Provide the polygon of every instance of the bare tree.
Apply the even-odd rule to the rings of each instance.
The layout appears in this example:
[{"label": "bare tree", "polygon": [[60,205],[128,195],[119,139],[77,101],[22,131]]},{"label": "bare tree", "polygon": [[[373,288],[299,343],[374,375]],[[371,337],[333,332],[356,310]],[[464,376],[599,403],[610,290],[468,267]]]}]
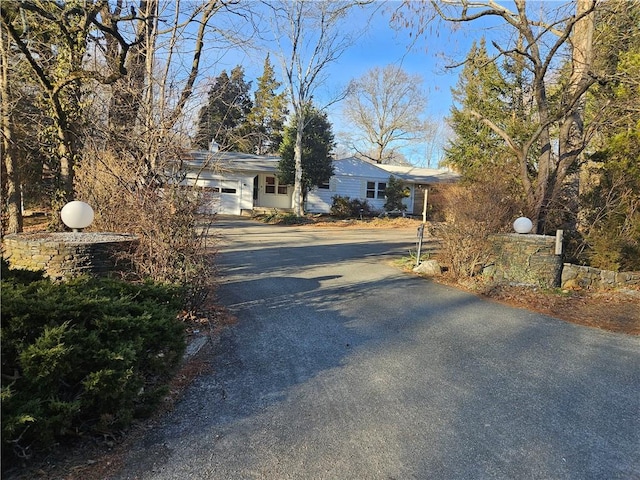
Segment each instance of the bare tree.
[{"label": "bare tree", "polygon": [[[9,39],[8,50],[13,57],[23,59],[37,85],[34,89],[44,111],[43,116],[51,127],[46,130],[53,145],[51,156],[55,158],[58,181],[57,200],[64,202],[72,199],[74,190],[74,166],[82,158],[83,130],[82,106],[84,89],[91,83],[110,84],[125,72],[124,63],[129,45],[113,25],[106,25],[101,21],[100,12],[105,2],[99,1],[86,2],[82,7],[74,4],[36,0],[26,0],[22,2],[3,2],[0,6],[0,18],[3,29]],[[87,55],[104,34],[123,44],[122,54],[107,68],[103,65],[96,69],[86,65]],[[118,20],[124,22],[131,20],[133,15],[129,12]]]},{"label": "bare tree", "polygon": [[[548,214],[560,197],[569,174],[578,164],[592,132],[584,127],[584,95],[599,78],[593,70],[593,47],[594,13],[598,6],[598,0],[579,0],[562,5],[536,4],[538,14],[532,19],[526,0],[515,0],[513,9],[508,5],[492,0],[469,1],[465,0],[440,2],[430,1],[431,11],[407,1],[405,5],[419,21],[406,20],[420,31],[436,16],[448,22],[458,23],[471,22],[486,17],[500,19],[508,30],[512,31],[512,44],[492,42],[498,53],[492,62],[508,56],[528,70],[531,93],[534,100],[536,124],[532,134],[523,140],[513,138],[484,112],[470,112],[481,122],[488,126],[500,136],[519,162],[520,178],[528,200],[529,213],[539,234],[545,230]],[[563,78],[560,68],[568,68],[569,74]]]},{"label": "bare tree", "polygon": [[[130,28],[136,41],[129,44],[117,41],[114,37],[106,37],[104,53],[108,65],[125,54],[126,58],[124,65],[126,73],[112,85],[108,112],[109,124],[109,148],[135,155],[145,166],[146,175],[154,175],[163,152],[175,137],[175,125],[182,119],[186,107],[195,90],[196,82],[201,70],[207,40],[212,42],[213,38],[228,47],[232,41],[228,32],[222,34],[211,24],[216,14],[223,14],[236,8],[238,1],[184,1],[162,2],[158,0],[140,0],[137,8],[130,9],[135,13],[134,24]],[[116,25],[120,18],[124,7],[123,0],[119,0],[113,4],[105,4],[101,14],[106,25]],[[219,37],[225,37],[222,42]]]},{"label": "bare tree", "polygon": [[2,124],[2,142],[0,146],[0,154],[4,162],[4,180],[3,190],[6,194],[6,202],[3,200],[7,207],[8,222],[6,228],[7,233],[17,233],[22,231],[23,221],[20,200],[20,183],[17,159],[13,147],[14,141],[11,120],[12,105],[9,78],[10,47],[9,38],[4,26],[0,25],[1,30],[0,47],[0,116]]},{"label": "bare tree", "polygon": [[11,42],[10,54],[31,66],[34,94],[43,96],[55,138],[59,157],[66,162],[65,181],[68,196],[74,191],[93,206],[97,216],[91,228],[129,232],[139,235],[140,241],[132,259],[141,277],[182,283],[192,291],[211,279],[207,272],[210,260],[206,250],[206,234],[196,222],[199,197],[197,190],[183,188],[184,172],[168,169],[176,165],[189,144],[185,120],[187,109],[194,107],[193,97],[204,65],[209,66],[220,57],[219,50],[237,46],[240,35],[252,33],[251,2],[241,4],[236,0],[87,0],[83,2],[54,2],[42,0],[0,3],[2,26]]},{"label": "bare tree", "polygon": [[[300,0],[290,1],[286,0],[278,3],[268,2],[273,12],[275,38],[278,43],[281,63],[294,115],[297,120],[297,134],[294,152],[295,166],[295,179],[293,195],[294,213],[298,216],[303,216],[302,159],[302,140],[308,119],[305,114],[311,106],[315,90],[327,81],[327,67],[338,60],[348,47],[352,45],[357,32],[353,25],[347,25],[348,13],[353,7],[362,3],[325,0],[319,1]],[[338,95],[326,105],[318,105],[321,109],[344,98],[345,92]]]},{"label": "bare tree", "polygon": [[428,99],[421,88],[423,81],[419,75],[410,75],[400,67],[389,65],[383,68],[374,67],[361,77],[352,82],[344,109],[345,117],[356,131],[353,139],[353,148],[360,154],[378,163],[391,163],[402,147],[424,140],[428,129],[428,123],[423,119]]},{"label": "bare tree", "polygon": [[[250,11],[236,1],[182,0],[140,0],[134,11],[135,17],[126,35],[140,39],[138,43],[130,48],[125,63],[125,74],[116,82],[103,88],[104,98],[93,106],[102,116],[97,134],[92,137],[91,154],[78,171],[80,181],[77,186],[92,204],[96,212],[95,228],[136,233],[141,241],[131,258],[140,276],[181,283],[193,294],[205,293],[211,278],[208,271],[210,264],[206,224],[196,217],[204,197],[198,188],[185,188],[185,172],[181,169],[179,160],[184,158],[190,143],[187,117],[191,108],[197,110],[198,81],[204,70],[212,65],[226,49],[239,44],[242,28],[251,33]],[[121,0],[104,5],[112,9],[101,13],[106,22],[118,19],[126,2]],[[105,43],[104,59],[108,63],[121,56],[126,45]]]},{"label": "bare tree", "polygon": [[[237,7],[237,0],[166,1],[160,0],[141,0],[137,2],[93,0],[80,4],[39,0],[26,0],[21,2],[2,2],[0,9],[3,32],[7,39],[9,55],[29,66],[34,82],[34,91],[40,100],[48,128],[41,129],[49,135],[52,145],[50,156],[56,157],[61,201],[69,201],[74,195],[74,166],[82,161],[87,128],[102,136],[103,146],[134,157],[146,166],[143,173],[147,175],[158,167],[158,160],[176,136],[175,126],[180,120],[193,93],[200,69],[207,36],[214,41],[228,40],[235,35],[210,25],[215,13],[229,11]],[[108,117],[109,132],[97,124],[104,119],[100,115]],[[107,105],[92,105],[91,100],[97,98]],[[89,111],[101,113],[97,116],[88,115]]]}]

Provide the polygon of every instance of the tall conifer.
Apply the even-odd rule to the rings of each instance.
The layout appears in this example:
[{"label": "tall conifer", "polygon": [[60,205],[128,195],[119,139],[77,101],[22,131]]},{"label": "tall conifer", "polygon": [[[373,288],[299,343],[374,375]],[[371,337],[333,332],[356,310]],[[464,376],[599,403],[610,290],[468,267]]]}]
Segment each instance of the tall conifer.
[{"label": "tall conifer", "polygon": [[262,76],[257,79],[258,85],[254,97],[253,107],[249,113],[247,119],[249,133],[249,141],[251,152],[260,155],[277,153],[282,139],[285,118],[287,114],[285,92],[276,93],[282,84],[276,80],[274,70],[269,55],[267,55]]},{"label": "tall conifer", "polygon": [[251,82],[246,82],[244,78],[244,69],[240,66],[236,66],[231,72],[230,77],[225,70],[215,79],[209,93],[208,103],[199,111],[198,130],[194,143],[197,148],[207,149],[213,139],[222,151],[249,151],[246,125],[247,117],[252,107],[250,92]]},{"label": "tall conifer", "polygon": [[455,103],[452,107],[449,122],[455,136],[445,151],[446,155],[445,160],[447,164],[457,170],[467,179],[474,179],[492,167],[503,163],[509,155],[504,140],[488,126],[480,121],[477,114],[489,116],[504,128],[509,119],[509,113],[505,107],[504,101],[510,94],[508,84],[495,63],[490,61],[484,38],[478,44],[474,43],[468,55],[456,87],[452,89],[452,96]]}]

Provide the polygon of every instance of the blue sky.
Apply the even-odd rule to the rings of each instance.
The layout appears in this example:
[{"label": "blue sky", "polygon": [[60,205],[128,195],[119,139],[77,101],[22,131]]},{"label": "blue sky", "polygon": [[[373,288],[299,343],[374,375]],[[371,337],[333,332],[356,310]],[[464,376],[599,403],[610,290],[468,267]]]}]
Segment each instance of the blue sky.
[{"label": "blue sky", "polygon": [[[345,51],[339,59],[328,67],[329,75],[325,85],[319,87],[315,95],[318,103],[322,103],[324,94],[325,102],[334,97],[336,92],[347,86],[350,81],[361,76],[374,67],[383,67],[390,64],[399,65],[410,74],[422,76],[424,82],[422,86],[427,98],[426,118],[443,125],[452,105],[451,87],[456,85],[461,68],[446,69],[446,65],[461,61],[469,50],[473,41],[486,33],[487,22],[476,22],[465,24],[454,33],[447,25],[442,24],[432,29],[428,35],[414,41],[408,29],[396,30],[390,24],[390,11],[401,4],[395,1],[376,3],[368,8],[377,10],[371,18],[371,11],[356,13],[351,21],[355,28],[363,28],[370,19],[368,31]],[[231,55],[220,62],[217,68],[230,70],[237,64],[243,64],[246,79],[254,81],[262,72],[265,52]],[[336,134],[348,127],[344,125],[341,114],[343,102],[330,106],[327,110]],[[404,152],[413,163],[434,166],[432,161],[426,162],[424,158],[427,147],[423,146]],[[279,72],[279,67],[276,52],[272,56],[272,62]]]},{"label": "blue sky", "polygon": [[[478,39],[486,32],[487,22],[468,24],[454,32],[446,25],[442,24],[430,30],[428,34],[415,40],[408,29],[396,30],[390,24],[390,10],[398,6],[399,2],[385,2],[382,7],[373,17],[368,31],[359,41],[346,51],[338,61],[330,67],[332,79],[338,83],[342,82],[346,85],[350,80],[361,76],[374,67],[382,67],[392,64],[400,66],[411,75],[419,75],[423,80],[422,87],[427,98],[427,106],[426,117],[443,126],[452,106],[451,88],[456,85],[462,68],[445,68],[464,59],[474,40]],[[438,158],[428,160],[424,158],[429,150],[434,157],[440,157],[446,138],[441,137],[447,132],[441,130],[435,153],[432,146],[415,146],[403,152],[412,163],[434,167]],[[344,127],[341,112],[343,105],[338,104],[328,110],[336,132]],[[368,17],[361,13],[360,21],[364,22]]]}]

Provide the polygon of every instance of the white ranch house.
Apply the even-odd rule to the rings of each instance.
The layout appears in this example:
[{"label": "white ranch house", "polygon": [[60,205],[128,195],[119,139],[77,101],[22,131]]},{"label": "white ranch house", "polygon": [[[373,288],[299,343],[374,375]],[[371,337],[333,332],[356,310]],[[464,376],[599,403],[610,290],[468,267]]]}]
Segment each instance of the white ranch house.
[{"label": "white ranch house", "polygon": [[[257,211],[269,211],[274,209],[288,211],[292,209],[293,186],[279,184],[276,172],[279,158],[275,156],[262,156],[233,152],[192,151],[181,161],[186,177],[183,184],[203,187],[206,201],[202,213],[236,215],[248,215]],[[382,165],[351,157],[334,161],[334,174],[328,182],[311,190],[307,195],[305,211],[311,213],[329,213],[335,195],[365,200],[376,210],[382,212],[385,201],[384,191],[391,175],[402,180],[410,190],[410,195],[405,201],[407,213],[418,216],[422,214],[425,191],[436,184],[456,182],[458,175],[446,170]]]}]

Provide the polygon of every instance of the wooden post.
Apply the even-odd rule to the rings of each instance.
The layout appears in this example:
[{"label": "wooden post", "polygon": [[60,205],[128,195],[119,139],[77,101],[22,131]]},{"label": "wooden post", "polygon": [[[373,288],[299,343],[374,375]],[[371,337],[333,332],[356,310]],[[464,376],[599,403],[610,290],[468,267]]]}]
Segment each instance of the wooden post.
[{"label": "wooden post", "polygon": [[428,195],[428,188],[425,187],[424,198],[423,202],[422,221],[424,223],[426,223],[427,219],[427,215]]},{"label": "wooden post", "polygon": [[556,232],[555,253],[557,255],[562,255],[563,251],[563,230],[557,230]]},{"label": "wooden post", "polygon": [[425,224],[423,223],[418,227],[417,231],[418,243],[417,250],[416,267],[420,265],[420,260],[422,243],[423,239],[424,231]]}]

